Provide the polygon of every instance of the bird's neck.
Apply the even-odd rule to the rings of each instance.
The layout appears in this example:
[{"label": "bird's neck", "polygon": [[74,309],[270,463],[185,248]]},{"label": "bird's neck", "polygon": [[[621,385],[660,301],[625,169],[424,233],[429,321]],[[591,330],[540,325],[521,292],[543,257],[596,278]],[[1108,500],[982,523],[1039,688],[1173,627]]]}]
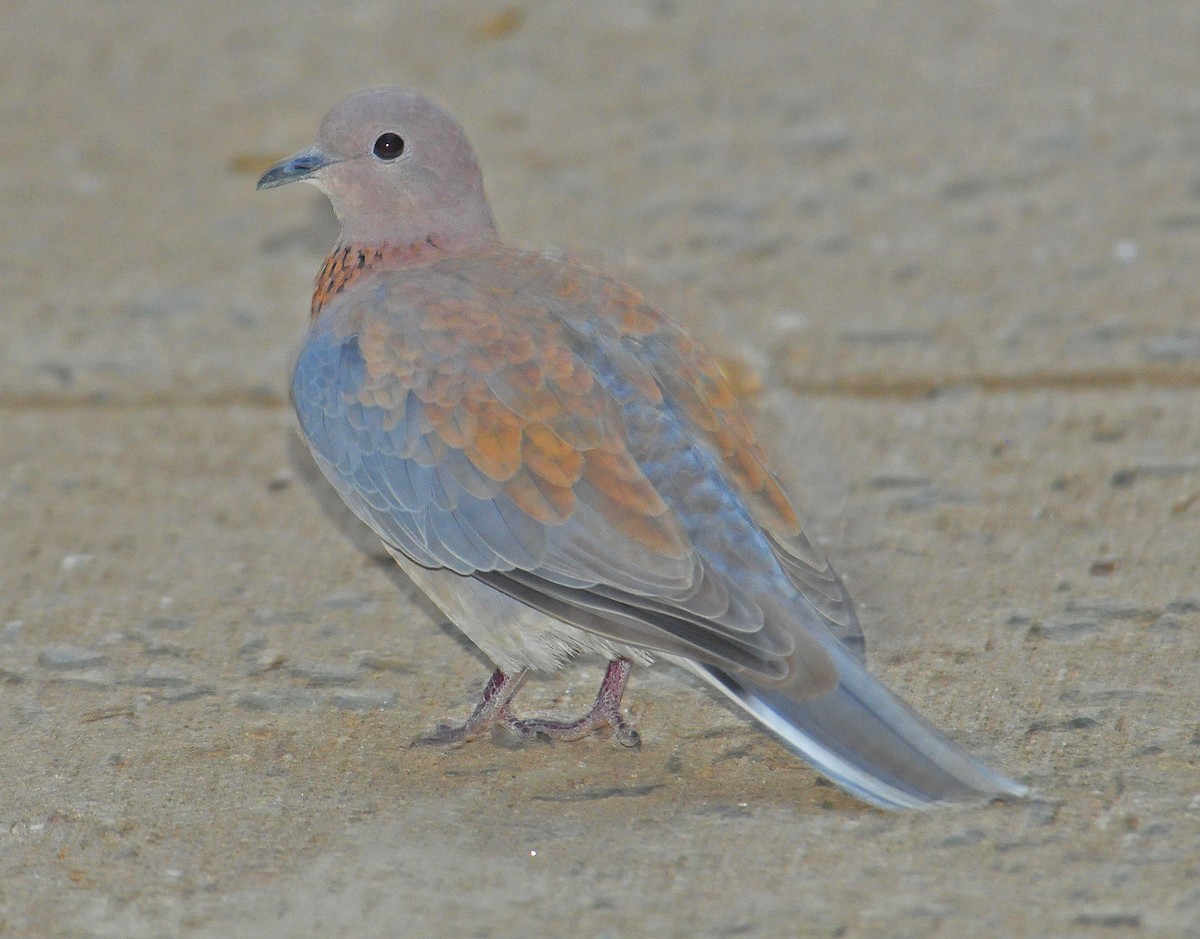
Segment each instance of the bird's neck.
[{"label": "bird's neck", "polygon": [[394,270],[422,266],[472,250],[486,249],[487,243],[472,244],[465,246],[458,242],[441,240],[436,236],[427,236],[421,240],[405,243],[371,243],[347,239],[345,232],[330,252],[316,278],[309,316],[314,320],[331,301],[362,276],[378,270]]},{"label": "bird's neck", "polygon": [[342,227],[340,245],[425,245],[448,254],[470,253],[484,249],[498,241],[496,226],[480,178],[473,183],[457,179],[454,188],[438,192],[435,200],[423,190],[417,193],[365,187],[349,187],[336,180],[329,181],[325,187]]}]

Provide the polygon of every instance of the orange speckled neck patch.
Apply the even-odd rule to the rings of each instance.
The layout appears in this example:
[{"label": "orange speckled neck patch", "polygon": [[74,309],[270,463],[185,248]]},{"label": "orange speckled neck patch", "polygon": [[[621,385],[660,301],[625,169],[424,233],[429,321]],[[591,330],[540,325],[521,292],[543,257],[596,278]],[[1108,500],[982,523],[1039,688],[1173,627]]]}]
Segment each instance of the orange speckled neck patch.
[{"label": "orange speckled neck patch", "polygon": [[317,277],[310,312],[310,318],[316,318],[332,298],[344,291],[348,286],[371,266],[383,258],[383,249],[356,245],[336,246],[325,261]]},{"label": "orange speckled neck patch", "polygon": [[327,257],[316,279],[310,311],[310,319],[315,319],[335,296],[343,292],[362,275],[380,266],[411,263],[429,255],[438,256],[443,254],[442,250],[429,239],[425,243],[398,245],[371,246],[360,244],[337,245]]}]

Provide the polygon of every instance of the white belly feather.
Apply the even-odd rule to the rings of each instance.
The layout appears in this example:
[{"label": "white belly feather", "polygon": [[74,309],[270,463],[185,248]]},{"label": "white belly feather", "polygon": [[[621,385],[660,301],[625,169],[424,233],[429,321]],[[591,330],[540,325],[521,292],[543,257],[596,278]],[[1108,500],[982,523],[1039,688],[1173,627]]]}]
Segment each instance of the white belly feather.
[{"label": "white belly feather", "polygon": [[594,654],[609,659],[625,657],[641,664],[649,664],[653,658],[647,650],[620,645],[544,614],[471,577],[460,575],[446,569],[431,570],[415,563],[400,553],[389,550],[399,566],[445,615],[503,671],[512,674],[528,669],[547,671],[556,669],[574,654]]}]

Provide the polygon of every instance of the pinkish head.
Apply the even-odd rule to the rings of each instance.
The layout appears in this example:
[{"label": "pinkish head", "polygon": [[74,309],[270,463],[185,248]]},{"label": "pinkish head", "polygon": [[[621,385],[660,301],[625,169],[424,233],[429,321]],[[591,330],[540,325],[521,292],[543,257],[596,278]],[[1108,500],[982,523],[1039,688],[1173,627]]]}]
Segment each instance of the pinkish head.
[{"label": "pinkish head", "polygon": [[357,93],[334,107],[322,121],[316,145],[272,166],[259,180],[259,190],[301,180],[314,183],[327,194],[342,224],[342,241],[372,244],[409,244],[429,241],[450,251],[479,246],[497,238],[477,161],[461,127],[447,112],[415,93],[397,89],[377,89]]}]

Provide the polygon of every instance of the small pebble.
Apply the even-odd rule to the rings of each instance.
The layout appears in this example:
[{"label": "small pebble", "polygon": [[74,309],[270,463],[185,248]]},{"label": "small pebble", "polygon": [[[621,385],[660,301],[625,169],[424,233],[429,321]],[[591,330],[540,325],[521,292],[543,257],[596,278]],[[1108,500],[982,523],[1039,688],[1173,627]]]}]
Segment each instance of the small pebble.
[{"label": "small pebble", "polygon": [[1113,255],[1115,259],[1123,263],[1132,263],[1139,259],[1140,253],[1140,249],[1137,242],[1129,239],[1123,239],[1115,242],[1113,246]]},{"label": "small pebble", "polygon": [[310,685],[327,685],[350,684],[358,681],[360,677],[360,670],[357,666],[314,665],[296,664],[289,667],[289,673],[297,677],[307,679]]},{"label": "small pebble", "polygon": [[91,554],[83,553],[65,554],[60,563],[60,569],[65,572],[70,572],[78,569],[84,566],[94,558]]},{"label": "small pebble", "polygon": [[1032,623],[1028,631],[1028,638],[1043,638],[1054,641],[1070,642],[1092,636],[1100,631],[1100,626],[1093,620],[1074,617],[1047,617],[1044,621]]},{"label": "small pebble", "polygon": [[157,666],[152,666],[146,670],[131,677],[126,683],[148,687],[176,687],[187,684],[189,680],[188,674],[182,670]]},{"label": "small pebble", "polygon": [[1064,732],[1093,729],[1100,726],[1097,720],[1084,714],[1076,717],[1057,720],[1051,719],[1038,720],[1031,723],[1027,730],[1027,735],[1044,732]]},{"label": "small pebble", "polygon": [[106,661],[106,656],[91,649],[67,644],[54,644],[45,647],[39,654],[38,661],[43,667],[60,670],[81,669],[99,665]]},{"label": "small pebble", "polygon": [[175,703],[187,701],[216,694],[216,686],[209,684],[188,686],[178,688],[173,688],[164,692],[158,696],[158,700],[165,703]]},{"label": "small pebble", "polygon": [[115,686],[115,677],[111,671],[104,669],[86,669],[81,671],[73,671],[58,675],[52,679],[55,683],[90,689],[106,689]]},{"label": "small pebble", "polygon": [[1066,613],[1083,613],[1095,618],[1105,620],[1152,620],[1159,615],[1157,611],[1146,607],[1134,601],[1102,599],[1098,600],[1071,599],[1064,606]]},{"label": "small pebble", "polygon": [[158,630],[162,629],[171,630],[180,630],[185,629],[193,625],[194,621],[190,618],[186,617],[174,617],[158,616],[146,619],[145,626],[148,628]]},{"label": "small pebble", "polygon": [[354,592],[341,592],[328,595],[320,604],[323,609],[345,609],[359,611],[373,609],[376,605],[374,598],[369,594]]},{"label": "small pebble", "polygon": [[1141,913],[1121,911],[1085,911],[1077,915],[1073,921],[1073,925],[1084,927],[1093,927],[1118,929],[1139,929],[1142,923]]},{"label": "small pebble", "polygon": [[304,689],[290,689],[285,691],[273,692],[253,691],[238,695],[237,704],[242,708],[253,711],[272,712],[313,709],[322,702],[316,693]]},{"label": "small pebble", "polygon": [[308,624],[314,620],[312,614],[303,610],[283,610],[264,609],[252,611],[252,621],[258,626]]},{"label": "small pebble", "polygon": [[396,704],[396,694],[392,692],[346,689],[331,694],[330,703],[339,710],[362,711],[393,708]]},{"label": "small pebble", "polygon": [[398,655],[391,655],[384,653],[362,652],[359,661],[363,667],[374,670],[400,673],[412,671],[412,667],[407,660]]},{"label": "small pebble", "polygon": [[178,658],[185,658],[190,650],[178,643],[160,639],[153,634],[143,630],[133,630],[128,634],[128,638],[141,643],[144,654],[154,656],[168,656]]},{"label": "small pebble", "polygon": [[286,664],[287,660],[285,655],[274,650],[268,649],[252,660],[245,663],[240,669],[243,674],[250,676],[257,676],[279,670]]},{"label": "small pebble", "polygon": [[848,150],[850,144],[850,134],[846,125],[836,122],[831,122],[826,124],[805,126],[792,129],[781,135],[780,148],[797,157],[809,156],[826,157]]}]

